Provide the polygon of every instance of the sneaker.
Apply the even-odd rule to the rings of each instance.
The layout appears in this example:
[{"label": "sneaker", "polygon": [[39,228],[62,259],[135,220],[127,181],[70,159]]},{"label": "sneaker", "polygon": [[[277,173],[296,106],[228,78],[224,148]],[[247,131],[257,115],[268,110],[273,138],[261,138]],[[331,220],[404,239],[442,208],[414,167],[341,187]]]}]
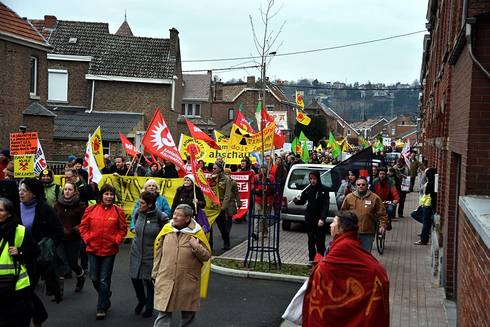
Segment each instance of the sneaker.
[{"label": "sneaker", "polygon": [[77,280],[75,290],[75,292],[79,292],[83,289],[86,278],[86,274],[83,272],[81,276],[77,276],[76,278]]},{"label": "sneaker", "polygon": [[141,313],[144,307],[145,303],[139,302],[135,308],[134,311],[136,315],[137,313],[137,315]]},{"label": "sneaker", "polygon": [[97,320],[104,320],[106,317],[106,311],[104,310],[97,310],[96,317]]},{"label": "sneaker", "polygon": [[420,241],[415,242],[414,245],[426,245],[429,243],[425,243],[419,240]]}]

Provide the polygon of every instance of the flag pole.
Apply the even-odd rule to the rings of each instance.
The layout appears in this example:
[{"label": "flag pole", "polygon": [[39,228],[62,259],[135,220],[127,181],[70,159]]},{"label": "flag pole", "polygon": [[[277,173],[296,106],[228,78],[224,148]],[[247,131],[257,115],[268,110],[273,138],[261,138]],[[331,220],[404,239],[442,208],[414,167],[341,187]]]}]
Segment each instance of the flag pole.
[{"label": "flag pole", "polygon": [[[136,152],[132,159],[130,166],[127,170],[125,175],[126,177],[131,169],[132,169],[133,165],[134,162],[136,157],[138,154],[138,152]],[[140,142],[139,149],[138,148],[139,152],[140,153],[144,155],[142,151],[141,152],[141,148],[142,144]],[[141,160],[141,156],[138,161],[140,162]]]}]

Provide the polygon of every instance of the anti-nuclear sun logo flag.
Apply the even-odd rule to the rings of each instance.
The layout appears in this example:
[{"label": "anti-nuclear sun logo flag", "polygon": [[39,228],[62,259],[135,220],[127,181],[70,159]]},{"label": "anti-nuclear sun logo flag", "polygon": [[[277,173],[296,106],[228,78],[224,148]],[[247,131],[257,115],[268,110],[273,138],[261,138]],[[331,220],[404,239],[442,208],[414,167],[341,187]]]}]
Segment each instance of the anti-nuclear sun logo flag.
[{"label": "anti-nuclear sun logo flag", "polygon": [[185,165],[181,158],[178,150],[167,125],[164,120],[159,108],[156,108],[154,115],[142,140],[142,144],[144,145],[146,152],[174,163],[179,168],[185,171]]}]

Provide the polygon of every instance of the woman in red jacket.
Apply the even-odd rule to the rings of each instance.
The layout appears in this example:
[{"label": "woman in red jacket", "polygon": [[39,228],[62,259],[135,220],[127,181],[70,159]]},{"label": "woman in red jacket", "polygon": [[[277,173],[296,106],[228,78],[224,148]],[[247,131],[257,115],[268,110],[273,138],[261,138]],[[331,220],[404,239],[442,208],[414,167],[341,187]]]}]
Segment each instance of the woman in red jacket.
[{"label": "woman in red jacket", "polygon": [[105,319],[106,313],[110,306],[110,294],[111,278],[115,257],[119,250],[119,246],[124,239],[127,233],[127,227],[125,215],[122,209],[114,204],[115,196],[115,189],[110,185],[104,184],[100,190],[98,203],[86,209],[79,228],[83,240],[86,244],[86,249],[89,259],[89,275],[98,294],[98,298],[96,319]]}]

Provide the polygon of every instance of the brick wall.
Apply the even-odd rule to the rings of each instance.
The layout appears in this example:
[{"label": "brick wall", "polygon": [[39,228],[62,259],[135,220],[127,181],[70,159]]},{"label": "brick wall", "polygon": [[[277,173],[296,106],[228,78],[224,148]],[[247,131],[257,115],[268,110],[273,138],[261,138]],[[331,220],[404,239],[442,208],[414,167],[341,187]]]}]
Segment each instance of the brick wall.
[{"label": "brick wall", "polygon": [[56,149],[56,153],[54,153],[52,157],[47,158],[48,160],[61,161],[66,161],[68,156],[72,154],[74,156],[83,158],[85,153],[86,147],[86,141],[78,140],[66,140],[54,139],[54,146]]},{"label": "brick wall", "polygon": [[[18,126],[22,124],[22,113],[32,101],[39,101],[45,105],[47,98],[47,67],[46,52],[6,41],[0,39],[0,143],[0,147],[9,147],[9,132],[18,131]],[[37,98],[30,98],[30,56],[34,56],[38,58]]]},{"label": "brick wall", "polygon": [[[89,63],[87,62],[64,61],[56,60],[48,60],[48,69],[63,69],[68,71],[68,103],[63,103],[63,105],[78,106],[88,108],[90,107],[92,81],[85,80],[85,76],[88,71]],[[49,104],[57,104],[57,102],[50,101]]]},{"label": "brick wall", "polygon": [[459,256],[458,275],[458,318],[458,326],[484,326],[490,322],[490,312],[489,308],[490,302],[490,251],[475,230],[462,210],[460,210],[459,229],[459,237],[460,241],[458,247]]},{"label": "brick wall", "polygon": [[38,137],[40,141],[47,160],[52,160],[55,153],[55,147],[53,142],[54,126],[54,117],[24,115],[22,121],[23,125],[27,126],[29,130],[38,132]]}]

